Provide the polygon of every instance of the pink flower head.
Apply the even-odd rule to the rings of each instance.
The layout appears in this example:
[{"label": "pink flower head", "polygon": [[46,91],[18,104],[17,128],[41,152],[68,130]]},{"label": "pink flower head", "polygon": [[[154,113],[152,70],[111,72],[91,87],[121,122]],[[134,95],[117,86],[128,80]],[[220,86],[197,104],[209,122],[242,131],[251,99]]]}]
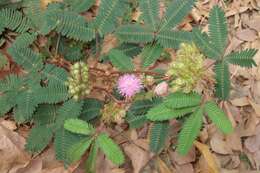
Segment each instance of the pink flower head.
[{"label": "pink flower head", "polygon": [[136,76],[132,74],[125,74],[119,78],[117,86],[120,94],[126,97],[131,97],[135,95],[137,93],[143,88],[142,84],[141,79],[140,79]]}]

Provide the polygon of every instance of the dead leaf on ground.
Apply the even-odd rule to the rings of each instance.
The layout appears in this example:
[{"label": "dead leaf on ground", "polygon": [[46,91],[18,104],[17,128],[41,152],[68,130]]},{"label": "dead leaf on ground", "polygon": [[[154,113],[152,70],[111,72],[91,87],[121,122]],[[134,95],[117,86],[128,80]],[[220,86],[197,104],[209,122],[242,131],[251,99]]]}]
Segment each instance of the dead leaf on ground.
[{"label": "dead leaf on ground", "polygon": [[157,160],[157,162],[160,173],[174,173],[166,164],[163,160],[158,157]]},{"label": "dead leaf on ground", "polygon": [[194,146],[189,152],[187,155],[183,156],[177,153],[179,152],[175,151],[170,153],[170,154],[172,161],[177,163],[179,165],[190,163],[195,161],[196,157],[195,150]]},{"label": "dead leaf on ground", "polygon": [[236,34],[237,37],[242,40],[245,41],[251,42],[258,38],[258,36],[256,32],[256,31],[249,29],[243,29],[245,30],[238,31]]},{"label": "dead leaf on ground", "polygon": [[140,148],[133,144],[130,144],[123,146],[125,153],[130,159],[132,163],[132,165],[134,169],[134,173],[139,173],[142,168],[146,165],[149,160],[150,157],[148,152]]},{"label": "dead leaf on ground", "polygon": [[195,141],[194,144],[199,151],[201,152],[204,157],[207,164],[210,172],[208,173],[220,173],[219,171],[219,167],[218,167],[214,157],[213,158],[213,154],[210,151],[208,146],[197,141]]}]

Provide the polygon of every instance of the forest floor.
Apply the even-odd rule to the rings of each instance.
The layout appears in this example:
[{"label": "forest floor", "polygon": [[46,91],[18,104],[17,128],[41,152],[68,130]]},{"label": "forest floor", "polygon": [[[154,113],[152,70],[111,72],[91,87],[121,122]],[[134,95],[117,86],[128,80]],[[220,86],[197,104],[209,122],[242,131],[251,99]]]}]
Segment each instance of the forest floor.
[{"label": "forest floor", "polygon": [[[148,127],[140,129],[123,132],[123,137],[116,138],[117,143],[121,144],[127,158],[126,163],[120,168],[113,165],[100,154],[97,161],[97,172],[102,173],[136,173],[140,172],[149,173],[255,173],[260,172],[260,104],[260,50],[254,58],[258,66],[251,69],[247,69],[236,66],[231,66],[232,89],[230,100],[222,103],[221,106],[228,115],[235,128],[234,132],[231,135],[225,136],[218,132],[214,126],[210,124],[206,124],[200,134],[199,141],[195,143],[195,147],[184,157],[180,156],[174,151],[170,149],[163,152],[160,157],[156,157],[149,152],[149,146],[148,141],[145,137]],[[229,45],[226,52],[248,48],[260,49],[260,0],[199,0],[196,6],[180,27],[185,30],[191,31],[194,26],[202,26],[204,31],[208,31],[207,20],[209,12],[213,5],[217,3],[225,9],[226,17],[228,18],[229,34]],[[24,125],[18,125],[8,117],[0,118],[0,159],[2,163],[0,166],[1,173],[84,173],[84,165],[75,164],[66,169],[61,162],[55,160],[55,153],[52,144],[40,154],[32,156],[24,150],[26,139],[30,130],[30,126]],[[173,122],[175,127],[171,135],[175,136],[180,128],[178,122]],[[139,13],[137,10],[133,17],[133,21],[138,17]],[[113,42],[108,38],[108,49]],[[0,71],[0,77],[3,77],[4,73]],[[162,6],[162,11],[166,8]],[[112,129],[109,133],[113,133]]]}]

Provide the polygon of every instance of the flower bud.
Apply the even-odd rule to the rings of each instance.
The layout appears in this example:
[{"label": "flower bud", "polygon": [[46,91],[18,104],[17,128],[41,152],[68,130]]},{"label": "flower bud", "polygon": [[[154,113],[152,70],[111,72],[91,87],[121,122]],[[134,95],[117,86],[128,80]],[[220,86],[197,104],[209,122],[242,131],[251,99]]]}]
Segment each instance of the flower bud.
[{"label": "flower bud", "polygon": [[168,95],[168,91],[169,87],[167,81],[166,83],[165,81],[160,83],[155,87],[154,92],[157,96],[164,96]]}]

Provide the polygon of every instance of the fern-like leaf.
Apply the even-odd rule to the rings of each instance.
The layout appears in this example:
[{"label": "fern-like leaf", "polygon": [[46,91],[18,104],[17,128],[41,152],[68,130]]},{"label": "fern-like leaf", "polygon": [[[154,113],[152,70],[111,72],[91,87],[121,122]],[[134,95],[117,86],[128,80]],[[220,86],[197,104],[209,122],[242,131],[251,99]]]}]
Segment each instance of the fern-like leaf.
[{"label": "fern-like leaf", "polygon": [[141,48],[138,44],[124,43],[122,44],[118,47],[116,48],[124,52],[124,54],[125,54],[130,57],[132,57],[136,56],[140,53],[142,49]]},{"label": "fern-like leaf", "polygon": [[109,53],[109,58],[113,65],[121,71],[130,71],[134,69],[134,66],[130,57],[126,56],[122,51],[116,49],[112,49]]},{"label": "fern-like leaf", "polygon": [[96,160],[98,152],[98,144],[95,140],[91,146],[91,147],[88,157],[86,161],[85,171],[89,173],[95,173],[96,171]]},{"label": "fern-like leaf", "polygon": [[214,6],[210,13],[209,18],[209,33],[210,39],[218,52],[221,53],[223,52],[226,46],[227,42],[227,33],[228,35],[227,26],[227,20],[226,20],[224,11],[218,6]]},{"label": "fern-like leaf", "polygon": [[87,23],[85,21],[84,17],[78,15],[73,12],[67,12],[57,9],[54,8],[54,10],[50,10],[46,12],[45,17],[46,22],[41,31],[43,34],[47,34],[53,29],[55,29],[60,34],[69,38],[85,42],[90,41],[95,37],[95,33],[94,29],[87,27]]},{"label": "fern-like leaf", "polygon": [[256,49],[248,49],[238,52],[231,53],[225,57],[223,58],[227,61],[232,64],[238,65],[242,67],[250,67],[257,66],[256,62],[254,61],[253,57],[256,55],[257,51]]},{"label": "fern-like leaf", "polygon": [[70,148],[83,138],[81,136],[74,134],[71,133],[62,128],[61,128],[56,132],[54,140],[54,146],[56,154],[56,159],[58,160],[65,161],[63,162],[67,165],[71,163],[71,161],[70,157],[69,152],[68,152]]},{"label": "fern-like leaf", "polygon": [[56,66],[51,64],[47,64],[41,73],[42,75],[43,80],[48,80],[48,85],[57,85],[64,86],[66,81],[67,81],[68,73],[67,71],[62,68]]},{"label": "fern-like leaf", "polygon": [[81,13],[87,11],[93,4],[94,6],[95,0],[65,0],[64,2],[69,5],[69,9],[76,12],[77,13]]},{"label": "fern-like leaf", "polygon": [[165,48],[173,48],[177,49],[181,43],[190,42],[192,37],[190,33],[185,31],[177,31],[163,30],[158,33],[156,38],[157,38],[159,43]]},{"label": "fern-like leaf", "polygon": [[159,1],[157,0],[140,0],[140,7],[144,21],[147,26],[151,26],[152,27],[155,32],[158,26],[159,16]]},{"label": "fern-like leaf", "polygon": [[205,104],[205,112],[206,112],[208,116],[212,121],[223,133],[227,134],[232,132],[233,130],[232,124],[231,123],[229,119],[228,119],[226,114],[217,106],[215,102],[211,101]]},{"label": "fern-like leaf", "polygon": [[21,12],[15,10],[10,8],[7,8],[0,10],[0,20],[2,24],[4,27],[20,33],[26,32],[30,27],[30,22],[27,18],[23,16]]},{"label": "fern-like leaf", "polygon": [[47,126],[55,123],[57,115],[57,106],[55,105],[42,104],[44,105],[39,105],[36,110],[33,116],[34,124],[35,122],[36,126]]},{"label": "fern-like leaf", "polygon": [[73,133],[85,135],[89,135],[93,133],[94,131],[94,129],[92,125],[82,120],[78,119],[69,119],[65,121],[64,126],[65,129]]},{"label": "fern-like leaf", "polygon": [[103,106],[103,103],[101,101],[94,99],[89,98],[85,100],[84,101],[82,111],[80,117],[82,120],[89,121],[99,116],[100,114],[100,112]]},{"label": "fern-like leaf", "polygon": [[224,61],[221,64],[221,62],[216,64],[215,67],[215,71],[216,77],[215,75],[216,81],[216,93],[217,97],[223,100],[224,100],[228,99],[229,95],[230,87],[230,76],[228,64]]},{"label": "fern-like leaf", "polygon": [[152,121],[161,121],[168,120],[172,119],[179,118],[194,111],[198,107],[189,107],[178,109],[171,109],[164,105],[165,104],[161,104],[157,106],[149,110],[150,111],[146,114],[147,118],[148,119]]},{"label": "fern-like leaf", "polygon": [[48,145],[51,140],[53,136],[53,132],[51,128],[46,128],[46,126],[37,126],[33,128],[32,128],[27,139],[27,142],[25,146],[26,150],[31,152],[34,153],[38,153],[42,151]]},{"label": "fern-like leaf", "polygon": [[121,165],[124,161],[125,160],[124,157],[123,153],[119,147],[107,134],[103,133],[102,133],[97,137],[97,141],[98,145],[103,152],[104,152],[108,159],[112,161],[113,163],[117,165]]},{"label": "fern-like leaf", "polygon": [[49,85],[46,87],[45,87],[38,89],[38,101],[41,103],[47,103],[52,104],[61,102],[67,100],[68,96],[69,96],[68,93],[67,87],[65,85],[61,85],[55,84],[53,85]]},{"label": "fern-like leaf", "polygon": [[220,57],[220,53],[216,50],[215,46],[211,43],[209,38],[207,34],[206,33],[202,33],[198,28],[194,28],[192,32],[193,40],[195,42],[196,46],[198,46],[201,51],[209,58],[216,60]]},{"label": "fern-like leaf", "polygon": [[116,32],[117,37],[124,42],[133,43],[147,43],[153,41],[154,35],[153,30],[149,28],[138,25],[126,25],[118,28]]},{"label": "fern-like leaf", "polygon": [[160,26],[160,31],[163,30],[167,29],[171,29],[177,26],[184,18],[190,11],[192,8],[195,2],[195,0],[173,0],[169,5],[169,7],[168,7],[165,15],[162,21],[161,28]]},{"label": "fern-like leaf", "polygon": [[43,66],[42,58],[41,55],[35,52],[29,48],[24,48],[10,47],[8,50],[8,52],[12,57],[16,63],[20,65],[26,70],[29,72],[34,70],[36,69],[38,70],[42,68]]},{"label": "fern-like leaf", "polygon": [[70,163],[74,163],[76,161],[80,160],[82,156],[90,146],[93,141],[93,138],[86,138],[84,139],[83,139],[71,146],[68,151],[69,161]]},{"label": "fern-like leaf", "polygon": [[154,45],[149,45],[144,48],[141,54],[142,62],[143,65],[141,65],[145,68],[149,67],[151,65],[157,61],[160,57],[161,53],[162,53],[163,49],[160,45],[156,44]]},{"label": "fern-like leaf", "polygon": [[118,18],[123,16],[122,15],[124,14],[126,7],[127,3],[126,0],[101,0],[101,3],[99,9],[98,14],[94,22],[94,27],[102,36],[109,32],[113,31],[117,22]]},{"label": "fern-like leaf", "polygon": [[56,121],[56,126],[59,127],[63,127],[64,123],[67,119],[71,119],[79,117],[79,116],[81,112],[83,103],[81,102],[77,102],[71,99],[63,104],[63,106],[59,108],[57,112],[58,114]]},{"label": "fern-like leaf", "polygon": [[164,103],[167,107],[175,109],[189,107],[196,106],[200,104],[201,100],[201,96],[196,93],[193,92],[188,94],[179,92],[178,92],[170,94],[165,100]]},{"label": "fern-like leaf", "polygon": [[179,135],[177,149],[178,153],[179,153],[182,155],[186,155],[191,147],[192,147],[194,141],[198,135],[200,131],[202,125],[203,111],[200,107],[199,109],[192,114],[185,122]]},{"label": "fern-like leaf", "polygon": [[150,133],[150,139],[149,137],[150,143],[150,150],[155,153],[157,154],[161,152],[164,146],[168,135],[169,129],[169,122],[167,121],[163,121],[165,122],[155,122],[151,128]]},{"label": "fern-like leaf", "polygon": [[24,33],[20,35],[19,35],[16,39],[12,46],[18,48],[25,48],[30,46],[37,38],[37,34],[35,33],[29,34],[31,33]]}]

